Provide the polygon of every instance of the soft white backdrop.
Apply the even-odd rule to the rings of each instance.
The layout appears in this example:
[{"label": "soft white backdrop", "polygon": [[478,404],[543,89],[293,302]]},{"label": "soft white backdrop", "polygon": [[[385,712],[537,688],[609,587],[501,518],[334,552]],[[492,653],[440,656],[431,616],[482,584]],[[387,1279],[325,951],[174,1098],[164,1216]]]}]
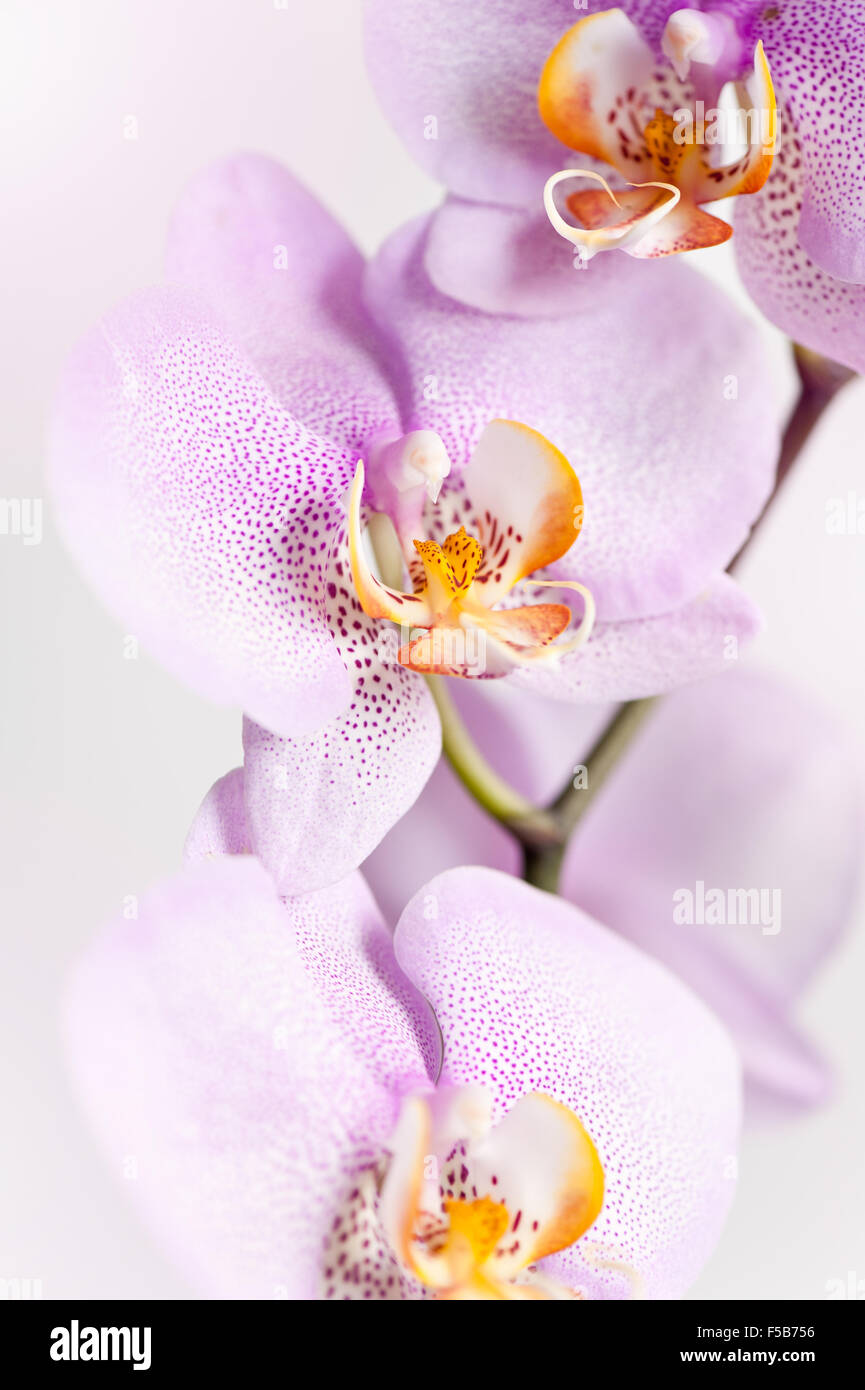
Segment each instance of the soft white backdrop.
[{"label": "soft white backdrop", "polygon": [[[286,161],[339,216],[369,253],[397,223],[437,202],[438,190],[412,164],[378,112],[361,63],[359,0],[147,0],[4,0],[0,46],[0,102],[3,137],[1,495],[41,498],[44,427],[54,381],[64,356],[84,327],[128,290],[158,280],[165,222],[187,176],[213,158],[243,147],[267,152]],[[162,1258],[126,1203],[122,1179],[108,1175],[67,1090],[57,1036],[58,1002],[66,967],[97,924],[176,865],[188,823],[206,787],[239,758],[239,719],[205,705],[147,660],[125,660],[122,632],[85,588],[59,545],[47,504],[42,545],[0,535],[2,626],[2,979],[0,983],[0,1277],[41,1278],[45,1296],[181,1298],[191,1292]],[[865,1277],[861,980],[865,979],[865,923],[861,919],[810,994],[802,1016],[839,1068],[840,1091],[823,1112],[745,1138],[738,1200],[723,1240],[693,1294],[712,1298],[825,1297],[827,1280]],[[861,733],[865,703],[865,537],[828,537],[823,529],[826,500],[864,487],[865,386],[855,385],[837,405],[810,445],[742,574],[770,621],[753,657],[814,689]],[[729,247],[703,254],[701,266],[738,295],[732,254]],[[782,342],[767,327],[767,342],[789,384]],[[123,138],[130,116],[137,122],[138,139]]]}]

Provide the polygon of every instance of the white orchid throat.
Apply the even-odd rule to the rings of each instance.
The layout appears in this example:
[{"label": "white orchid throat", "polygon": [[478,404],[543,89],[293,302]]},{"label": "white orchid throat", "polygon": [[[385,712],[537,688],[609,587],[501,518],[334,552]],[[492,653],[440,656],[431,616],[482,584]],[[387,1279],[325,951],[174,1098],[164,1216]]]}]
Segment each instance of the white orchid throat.
[{"label": "white orchid throat", "polygon": [[[390,516],[399,537],[404,561],[414,583],[413,592],[388,583],[374,570],[363,544],[364,463],[359,461],[349,500],[349,551],[353,582],[366,615],[399,625],[403,638],[396,655],[401,664],[421,672],[480,678],[501,677],[517,667],[556,661],[585,644],[594,625],[595,607],[591,593],[577,581],[541,579],[535,576],[570,550],[582,527],[583,505],[579,482],[567,459],[544,436],[520,423],[497,419],[486,427],[462,475],[463,486],[446,500],[467,523],[445,533],[440,506],[427,528],[428,503],[436,502],[451,465],[441,438],[431,431],[421,431],[375,446],[370,452],[372,507]],[[577,628],[559,642],[575,617],[567,604],[535,602],[513,606],[512,591],[524,579],[533,587],[568,589],[581,595],[582,614]],[[441,541],[426,533],[435,530]],[[496,607],[507,599],[512,606]]]}]

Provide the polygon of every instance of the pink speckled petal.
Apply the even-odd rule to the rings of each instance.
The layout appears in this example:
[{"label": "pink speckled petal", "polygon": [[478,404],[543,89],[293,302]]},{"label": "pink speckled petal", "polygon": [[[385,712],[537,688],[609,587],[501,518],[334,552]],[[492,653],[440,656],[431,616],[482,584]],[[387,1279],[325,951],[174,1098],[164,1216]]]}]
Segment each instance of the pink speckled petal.
[{"label": "pink speckled petal", "polygon": [[446,873],[425,886],[404,912],[395,935],[396,958],[434,1008],[444,1038],[443,1084],[479,1083],[491,1088],[498,1116],[528,1091],[539,1090],[572,1108],[592,1136],[605,1171],[606,1195],[600,1218],[577,1245],[541,1265],[570,1286],[583,1285],[593,1297],[628,1297],[629,1287],[620,1274],[599,1267],[602,1259],[623,1259],[634,1268],[650,1298],[678,1297],[688,1288],[712,1249],[733,1196],[734,1157],[739,1129],[739,1072],[727,1035],[702,1003],[661,966],[559,899],[491,870],[465,868]]},{"label": "pink speckled petal", "polygon": [[245,806],[254,846],[282,892],[297,893],[325,885],[357,867],[414,802],[435,766],[441,747],[440,721],[424,678],[396,661],[399,641],[395,628],[367,616],[359,605],[351,577],[344,526],[334,547],[327,575],[327,612],[337,648],[353,682],[352,697],[345,712],[302,739],[281,739],[247,719],[244,726]]},{"label": "pink speckled petal", "polygon": [[782,0],[778,5],[767,7],[758,25],[779,91],[791,115],[802,160],[803,200],[797,235],[808,256],[828,275],[861,285],[865,280],[865,120],[863,113],[863,68],[865,64],[865,0]]},{"label": "pink speckled petal", "polygon": [[279,401],[311,430],[353,452],[362,450],[366,441],[380,431],[397,429],[396,411],[390,388],[375,362],[375,332],[359,299],[364,259],[337,222],[289,172],[274,160],[256,154],[241,154],[217,162],[196,175],[182,197],[174,215],[167,248],[166,275],[170,281],[193,287],[224,321],[231,336],[259,372]]},{"label": "pink speckled petal", "polygon": [[[557,699],[589,703],[625,700],[662,693],[729,668],[763,626],[761,615],[751,598],[728,575],[718,575],[697,598],[668,614],[626,622],[597,624],[587,644],[573,655],[566,655],[557,663],[515,671],[507,680],[522,689]],[[548,598],[551,590],[535,590],[535,596]]]},{"label": "pink speckled petal", "polygon": [[[503,318],[457,305],[434,290],[423,269],[427,224],[423,219],[399,230],[387,243],[367,272],[366,296],[376,318],[388,333],[393,378],[401,381],[400,402],[404,428],[432,428],[440,434],[451,455],[455,484],[487,422],[497,417],[514,418],[541,432],[566,455],[581,480],[586,518],[577,543],[555,567],[553,577],[581,580],[593,591],[602,621],[667,612],[698,594],[738,549],[771,486],[779,438],[777,401],[758,333],[710,284],[684,265],[656,265],[652,276],[626,277],[626,289],[599,298],[592,313],[559,319]],[[676,323],[688,325],[687,331],[670,331]]]},{"label": "pink speckled petal", "polygon": [[796,231],[804,195],[803,151],[786,115],[782,113],[778,149],[770,179],[761,193],[739,200],[735,215],[737,261],[745,286],[761,310],[788,335],[805,346],[860,372],[865,371],[865,286],[836,279],[812,261],[800,241]]},{"label": "pink speckled petal", "polygon": [[252,852],[252,843],[247,823],[243,795],[244,768],[238,767],[226,774],[214,784],[203,799],[188,833],[184,848],[184,860],[188,863],[197,863],[224,855],[237,855]]},{"label": "pink speckled petal", "polygon": [[441,0],[433,6],[422,0],[365,0],[367,66],[383,111],[415,159],[434,177],[463,197],[502,204],[536,206],[546,177],[563,166],[564,147],[544,127],[537,110],[537,88],[544,62],[561,35],[576,21],[572,0],[548,0],[530,5],[521,0]]},{"label": "pink speckled petal", "polygon": [[95,942],[74,973],[67,1003],[67,1031],[71,1068],[116,1174],[133,1178],[127,1188],[171,1254],[203,1293],[221,1298],[316,1298],[320,1291],[322,1241],[355,1171],[377,1158],[394,1125],[402,1095],[428,1083],[437,1066],[438,1042],[429,1011],[395,965],[390,937],[359,874],[324,892],[280,904],[260,863],[246,855],[189,868],[153,891],[141,904],[137,922],[117,922]]},{"label": "pink speckled petal", "polygon": [[[700,993],[727,1024],[740,1047],[749,1080],[794,1102],[814,1101],[826,1087],[822,1066],[806,1058],[807,1045],[798,1040],[786,1016],[848,922],[856,886],[863,820],[860,771],[846,732],[820,706],[776,679],[745,671],[737,671],[672,695],[657,711],[611,780],[570,848],[563,871],[563,891],[577,904],[668,964]],[[709,890],[766,889],[764,925],[680,925],[673,920],[675,892],[695,889],[698,880]],[[779,930],[773,930],[775,889]]]},{"label": "pink speckled petal", "polygon": [[352,458],[307,432],[275,399],[191,296],[165,290],[143,292],[112,313],[80,344],[65,373],[53,427],[50,468],[60,522],[69,546],[93,586],[126,625],[176,676],[214,701],[242,707],[263,724],[292,736],[310,732],[347,707],[351,686],[325,620],[325,567],[333,529],[343,516],[342,501],[353,471]]}]

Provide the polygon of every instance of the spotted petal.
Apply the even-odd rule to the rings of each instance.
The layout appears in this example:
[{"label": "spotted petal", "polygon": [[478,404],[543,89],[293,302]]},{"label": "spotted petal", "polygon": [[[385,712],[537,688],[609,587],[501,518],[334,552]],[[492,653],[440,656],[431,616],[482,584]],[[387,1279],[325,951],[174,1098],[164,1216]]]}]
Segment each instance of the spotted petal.
[{"label": "spotted petal", "polygon": [[529,1091],[543,1091],[578,1115],[596,1147],[605,1174],[606,1194],[602,1211],[588,1235],[564,1253],[541,1262],[540,1270],[598,1297],[627,1297],[640,1285],[649,1298],[677,1297],[690,1285],[715,1242],[732,1196],[732,1174],[739,1119],[738,1069],[728,1039],[706,1008],[667,972],[577,910],[504,875],[480,869],[459,869],[433,880],[406,908],[395,931],[396,958],[432,1005],[443,1032],[443,1084],[483,1084],[493,1092],[498,1117]]},{"label": "spotted petal", "polygon": [[806,182],[803,148],[790,121],[789,112],[781,111],[779,145],[772,176],[762,192],[739,203],[735,212],[737,262],[746,287],[760,309],[795,341],[859,372],[865,371],[865,286],[834,278],[810,257],[800,241],[797,229],[804,205]]},{"label": "spotted petal", "polygon": [[438,1065],[438,1042],[429,1011],[395,966],[389,933],[359,875],[317,894],[281,904],[260,864],[246,855],[189,868],[144,899],[136,923],[118,922],[99,938],[76,970],[67,999],[67,1033],[72,1071],[116,1174],[126,1173],[130,1193],[174,1259],[203,1293],[220,1298],[317,1298],[322,1291],[324,1238],[358,1168],[377,1159],[394,1126],[402,1095],[427,1086]]},{"label": "spotted petal", "polygon": [[841,281],[859,285],[865,283],[865,170],[862,158],[865,134],[862,94],[862,68],[865,61],[865,3],[861,0],[787,0],[760,10],[759,27],[781,95],[791,115],[802,160],[802,206],[797,238],[809,258],[820,271]]},{"label": "spotted petal", "polygon": [[325,620],[325,562],[353,467],[353,458],[311,434],[283,408],[193,297],[166,290],[141,293],[112,313],[77,349],[65,373],[53,428],[50,471],[61,526],[72,551],[94,587],[125,624],[175,675],[212,700],[242,707],[268,727],[295,735],[311,731],[347,707],[351,686]]},{"label": "spotted petal", "polygon": [[352,696],[346,711],[304,738],[282,739],[248,719],[244,726],[244,799],[253,845],[283,893],[298,893],[332,883],[360,864],[416,799],[437,762],[441,745],[440,722],[430,694],[421,676],[398,661],[399,636],[389,625],[370,618],[361,608],[351,577],[345,532],[328,569],[327,611],[337,648],[352,679]]},{"label": "spotted petal", "polygon": [[364,258],[325,208],[280,164],[262,155],[242,154],[217,162],[198,173],[185,190],[173,216],[166,254],[166,279],[195,289],[220,317],[232,339],[246,354],[279,401],[311,430],[353,452],[362,451],[368,439],[395,426],[396,414],[391,391],[375,360],[375,334],[359,298]]}]

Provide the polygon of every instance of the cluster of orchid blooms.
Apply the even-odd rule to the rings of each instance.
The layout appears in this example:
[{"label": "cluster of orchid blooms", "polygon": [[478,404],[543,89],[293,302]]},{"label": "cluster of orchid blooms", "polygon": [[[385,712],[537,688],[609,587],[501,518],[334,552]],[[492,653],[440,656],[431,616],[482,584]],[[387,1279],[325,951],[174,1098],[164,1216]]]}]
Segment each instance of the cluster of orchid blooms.
[{"label": "cluster of orchid blooms", "polygon": [[[450,191],[439,210],[397,230],[367,265],[336,222],[283,168],[259,156],[235,156],[201,173],[180,202],[170,231],[165,285],[121,304],[77,348],[63,380],[52,439],[52,485],[68,543],[95,588],[154,655],[203,696],[244,709],[244,762],[209,791],[189,835],[184,870],[152,891],[135,922],[110,927],[76,969],[66,1025],[74,1074],[112,1160],[136,1154],[147,1217],[195,1286],[219,1297],[520,1299],[669,1298],[683,1294],[711,1251],[733,1196],[743,1068],[750,1102],[812,1103],[826,1090],[826,1066],[790,1020],[794,1004],[846,918],[854,880],[857,793],[830,719],[773,681],[724,668],[761,624],[753,602],[726,571],[772,491],[783,421],[756,328],[675,253],[725,242],[733,229],[704,205],[737,194],[735,245],[754,302],[798,343],[855,370],[863,366],[865,172],[857,139],[865,45],[864,0],[709,0],[697,10],[646,0],[576,16],[569,0],[366,0],[367,62],[383,108],[412,152]],[[477,747],[528,802],[547,802],[612,704],[670,692],[567,849],[557,896],[520,881],[520,843],[472,800],[441,759],[443,711],[457,703]],[[711,928],[689,935],[670,927],[671,890],[698,877],[737,882],[751,871],[785,890],[784,932],[767,942]],[[762,116],[743,148],[710,143],[686,114],[700,104]],[[798,852],[821,797],[832,800],[835,834],[816,885]]]}]

